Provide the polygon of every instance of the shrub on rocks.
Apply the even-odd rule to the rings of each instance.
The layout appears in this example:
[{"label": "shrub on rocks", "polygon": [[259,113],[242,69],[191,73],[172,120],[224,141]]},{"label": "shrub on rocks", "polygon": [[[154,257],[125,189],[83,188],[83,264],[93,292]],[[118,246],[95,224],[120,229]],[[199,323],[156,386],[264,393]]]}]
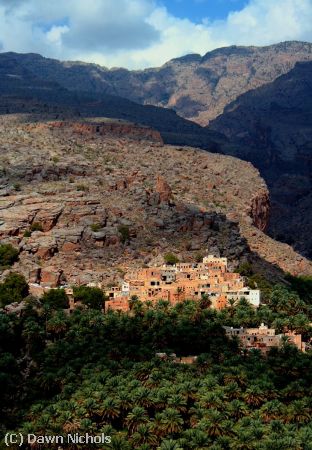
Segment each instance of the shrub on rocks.
[{"label": "shrub on rocks", "polygon": [[0,247],[0,266],[10,266],[14,264],[17,260],[18,259],[19,251],[10,244],[1,244]]}]

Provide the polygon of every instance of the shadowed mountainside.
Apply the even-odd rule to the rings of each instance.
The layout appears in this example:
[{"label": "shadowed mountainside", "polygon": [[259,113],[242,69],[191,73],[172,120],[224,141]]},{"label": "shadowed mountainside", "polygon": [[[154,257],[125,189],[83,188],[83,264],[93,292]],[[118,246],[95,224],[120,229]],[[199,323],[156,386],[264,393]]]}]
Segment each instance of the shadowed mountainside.
[{"label": "shadowed mountainside", "polygon": [[293,70],[279,78],[270,84],[244,94],[225,108],[225,113],[210,124],[210,128],[226,134],[234,146],[232,151],[228,148],[226,152],[250,161],[259,168],[270,189],[272,202],[271,221],[269,231],[275,238],[286,241],[308,256],[312,256],[312,149],[312,62],[297,63]]},{"label": "shadowed mountainside", "polygon": [[[226,141],[225,137],[219,133],[205,129],[193,122],[186,120],[179,116],[172,110],[149,105],[144,106],[114,95],[102,94],[95,92],[71,91],[54,81],[49,81],[47,75],[40,70],[34,72],[30,70],[32,65],[27,58],[39,59],[43,61],[50,61],[38,55],[22,55],[7,53],[0,55],[0,114],[17,113],[35,113],[51,115],[55,113],[54,119],[70,116],[105,117],[116,118],[142,124],[156,129],[161,132],[163,138],[167,143],[179,145],[194,145],[212,151],[221,151],[220,145]],[[61,64],[57,60],[54,64]]]}]

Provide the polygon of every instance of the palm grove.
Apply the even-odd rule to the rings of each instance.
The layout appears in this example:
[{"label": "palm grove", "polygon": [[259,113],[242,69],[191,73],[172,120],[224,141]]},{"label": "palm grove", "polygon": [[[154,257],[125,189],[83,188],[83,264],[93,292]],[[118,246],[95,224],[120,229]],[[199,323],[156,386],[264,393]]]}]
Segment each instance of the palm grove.
[{"label": "palm grove", "polygon": [[[130,313],[109,312],[104,315],[100,310],[103,299],[99,291],[92,288],[75,289],[75,295],[83,304],[69,316],[64,310],[68,301],[63,290],[51,291],[38,300],[28,295],[27,284],[20,275],[12,273],[0,284],[0,300],[3,306],[14,301],[23,302],[23,307],[14,313],[0,312],[0,328],[1,428],[1,437],[10,430],[36,434],[103,433],[112,437],[111,444],[97,448],[126,449],[211,449],[312,450],[312,434],[311,413],[312,353],[301,353],[286,342],[281,349],[272,349],[265,359],[255,350],[245,353],[237,341],[226,339],[223,326],[257,326],[263,321],[279,330],[292,329],[302,333],[308,339],[311,332],[309,324],[312,317],[311,280],[288,277],[288,287],[266,285],[266,302],[257,310],[253,309],[243,299],[219,312],[210,308],[206,297],[200,302],[185,301],[173,307],[163,300],[154,305],[134,299]],[[179,355],[199,355],[194,365],[182,365],[170,360],[164,361],[154,356],[158,352],[175,353]],[[254,280],[255,274],[249,274],[251,284]],[[1,440],[0,448],[7,448]],[[70,448],[80,448],[78,444]]]}]

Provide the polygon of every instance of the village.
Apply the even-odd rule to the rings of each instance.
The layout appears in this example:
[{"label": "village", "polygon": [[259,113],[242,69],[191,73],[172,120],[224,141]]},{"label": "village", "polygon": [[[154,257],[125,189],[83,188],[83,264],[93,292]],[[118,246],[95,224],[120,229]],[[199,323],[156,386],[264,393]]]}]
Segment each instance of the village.
[{"label": "village", "polygon": [[106,303],[106,309],[129,311],[129,300],[134,296],[143,301],[148,301],[156,302],[159,300],[165,300],[174,305],[185,300],[199,300],[205,295],[209,296],[212,307],[219,310],[227,306],[229,299],[238,300],[243,297],[254,307],[258,307],[260,303],[260,291],[251,289],[245,286],[244,280],[239,273],[229,272],[227,258],[221,258],[210,255],[203,258],[202,262],[198,263],[177,263],[173,265],[166,265],[159,267],[151,267],[131,270],[125,275],[123,283],[119,286],[113,287],[107,292],[108,300]]},{"label": "village", "polygon": [[[246,285],[245,280],[239,273],[229,271],[227,258],[208,255],[201,262],[195,263],[189,262],[185,263],[165,264],[159,267],[148,267],[129,270],[124,276],[123,280],[119,285],[108,288],[100,283],[89,283],[88,287],[97,287],[103,290],[107,299],[105,303],[105,312],[112,311],[121,311],[125,313],[130,311],[135,300],[155,304],[161,300],[167,301],[173,306],[186,300],[198,301],[206,297],[209,301],[210,307],[220,311],[230,304],[234,304],[243,298],[254,308],[258,308],[261,301],[261,294],[259,289],[251,289]],[[281,347],[285,340],[293,344],[303,353],[306,349],[306,343],[302,341],[301,335],[290,331],[283,334],[276,334],[275,329],[269,328],[262,323],[258,328],[242,328],[224,327],[226,335],[231,339],[235,338],[239,340],[241,347],[246,350],[259,349],[264,356],[273,347]],[[81,304],[74,299],[73,288],[64,286],[65,291],[69,299],[69,312],[71,312]],[[51,288],[44,288],[31,284],[30,290],[35,296]],[[175,360],[175,362],[190,364],[196,361],[196,357],[190,356],[183,360]]]}]

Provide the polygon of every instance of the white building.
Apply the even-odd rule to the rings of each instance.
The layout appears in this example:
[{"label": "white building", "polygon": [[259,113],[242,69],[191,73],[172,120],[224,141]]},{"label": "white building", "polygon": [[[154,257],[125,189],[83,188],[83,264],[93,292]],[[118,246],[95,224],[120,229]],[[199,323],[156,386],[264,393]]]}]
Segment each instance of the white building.
[{"label": "white building", "polygon": [[226,294],[228,300],[232,299],[236,301],[238,301],[242,298],[244,298],[253,306],[257,308],[260,304],[260,290],[253,290],[248,287],[246,287],[238,291],[229,292]]}]

